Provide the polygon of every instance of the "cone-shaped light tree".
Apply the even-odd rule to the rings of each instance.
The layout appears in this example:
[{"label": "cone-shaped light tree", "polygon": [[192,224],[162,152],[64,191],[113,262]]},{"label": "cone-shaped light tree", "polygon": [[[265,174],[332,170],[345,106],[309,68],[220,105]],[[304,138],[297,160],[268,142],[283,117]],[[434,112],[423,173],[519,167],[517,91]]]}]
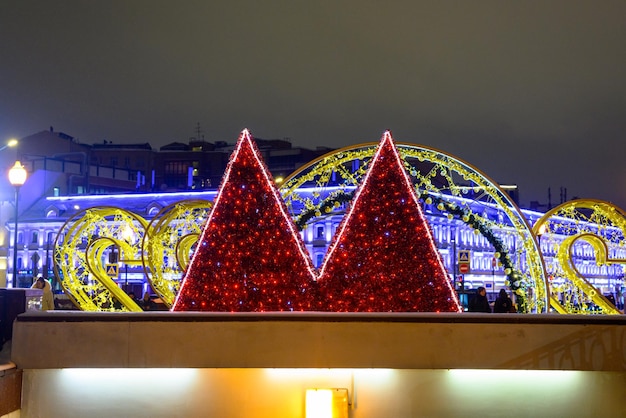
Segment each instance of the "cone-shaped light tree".
[{"label": "cone-shaped light tree", "polygon": [[332,241],[320,272],[318,283],[320,294],[316,309],[341,312],[460,312],[460,306],[434,241],[432,233],[425,219],[413,185],[406,172],[390,132],[385,132],[365,175]]},{"label": "cone-shaped light tree", "polygon": [[312,310],[311,299],[308,294],[316,273],[309,255],[264,162],[248,130],[243,130],[228,165],[213,206],[188,268],[183,279],[172,310],[177,311],[220,311],[235,312]]}]

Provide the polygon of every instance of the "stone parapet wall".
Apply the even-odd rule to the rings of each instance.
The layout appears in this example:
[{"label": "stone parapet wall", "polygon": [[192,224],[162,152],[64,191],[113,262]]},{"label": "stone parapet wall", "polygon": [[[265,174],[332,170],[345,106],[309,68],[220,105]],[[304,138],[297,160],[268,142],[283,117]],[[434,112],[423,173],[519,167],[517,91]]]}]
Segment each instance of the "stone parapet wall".
[{"label": "stone parapet wall", "polygon": [[409,369],[522,369],[543,370],[626,371],[626,316],[591,316],[495,314],[368,313],[117,313],[56,312],[20,314],[14,325],[12,360],[20,369],[94,368],[386,368]]}]

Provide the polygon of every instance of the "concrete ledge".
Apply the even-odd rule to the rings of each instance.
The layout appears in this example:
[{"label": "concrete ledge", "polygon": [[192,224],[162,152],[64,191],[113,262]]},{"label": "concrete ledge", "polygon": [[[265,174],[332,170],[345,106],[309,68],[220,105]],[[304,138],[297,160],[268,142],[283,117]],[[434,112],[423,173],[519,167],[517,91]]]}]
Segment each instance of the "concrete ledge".
[{"label": "concrete ledge", "polygon": [[626,371],[626,318],[622,316],[579,316],[557,315],[397,313],[179,313],[162,312],[147,313],[54,312],[21,314],[14,323],[12,360],[20,369],[87,368],[339,368],[456,369],[510,369]]}]

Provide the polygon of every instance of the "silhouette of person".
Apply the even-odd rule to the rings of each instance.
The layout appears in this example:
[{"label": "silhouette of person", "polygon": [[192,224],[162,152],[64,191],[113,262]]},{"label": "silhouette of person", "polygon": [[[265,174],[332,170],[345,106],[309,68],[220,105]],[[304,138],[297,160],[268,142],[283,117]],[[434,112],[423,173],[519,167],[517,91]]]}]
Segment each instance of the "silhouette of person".
[{"label": "silhouette of person", "polygon": [[475,312],[492,313],[491,308],[488,300],[486,296],[486,291],[485,287],[477,287],[476,293],[470,301],[468,308],[468,312]]},{"label": "silhouette of person", "polygon": [[513,304],[511,299],[508,295],[505,289],[501,289],[498,296],[495,301],[494,306],[494,313],[508,313],[512,312]]},{"label": "silhouette of person", "polygon": [[142,300],[141,301],[141,307],[144,311],[153,310],[154,306],[153,307],[154,304],[150,296],[149,292],[145,292]]}]

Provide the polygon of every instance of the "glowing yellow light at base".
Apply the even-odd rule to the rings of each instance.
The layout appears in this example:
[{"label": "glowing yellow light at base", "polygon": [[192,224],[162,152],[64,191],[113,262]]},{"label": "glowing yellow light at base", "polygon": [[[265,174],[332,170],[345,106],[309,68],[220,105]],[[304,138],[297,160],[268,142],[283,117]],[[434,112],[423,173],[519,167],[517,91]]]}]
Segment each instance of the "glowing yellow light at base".
[{"label": "glowing yellow light at base", "polygon": [[342,389],[334,388],[332,389],[307,389],[306,394],[306,418],[348,418],[348,393],[347,389]]},{"label": "glowing yellow light at base", "polygon": [[332,391],[328,389],[310,389],[306,391],[306,418],[332,418]]}]

